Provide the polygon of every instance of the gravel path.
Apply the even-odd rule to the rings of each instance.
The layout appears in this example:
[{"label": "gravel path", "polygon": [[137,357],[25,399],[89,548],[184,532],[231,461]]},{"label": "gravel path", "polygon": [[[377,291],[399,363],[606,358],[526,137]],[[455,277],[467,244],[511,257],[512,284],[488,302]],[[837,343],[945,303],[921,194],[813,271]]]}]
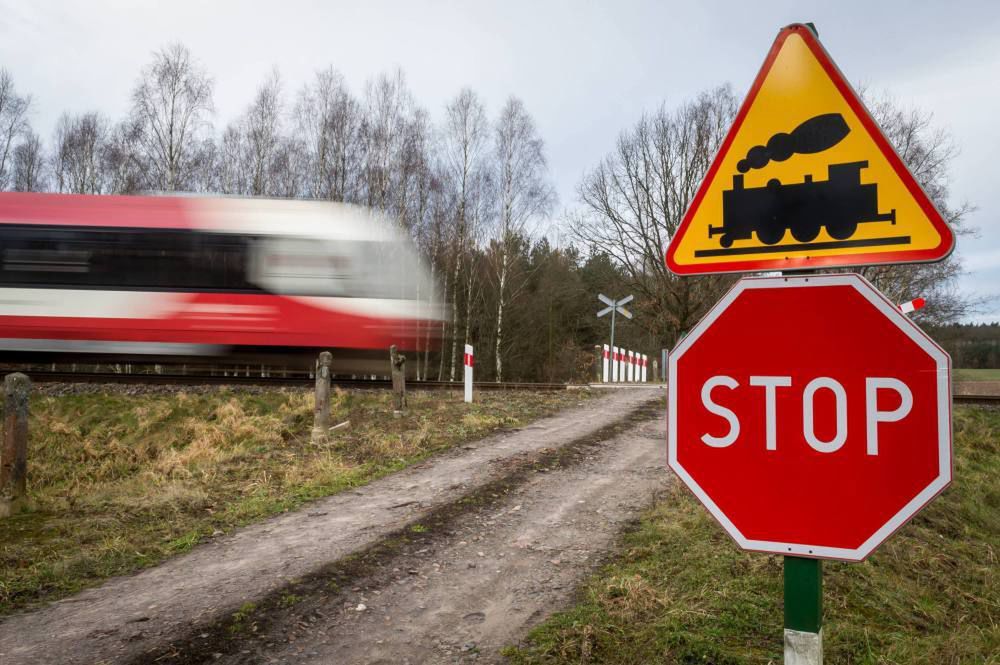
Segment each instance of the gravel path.
[{"label": "gravel path", "polygon": [[[604,441],[631,422],[633,412],[654,400],[662,406],[662,389],[609,391],[607,396],[514,431],[488,437],[356,490],[314,502],[297,512],[279,516],[196,548],[190,553],[133,576],[113,579],[104,585],[35,612],[9,617],[0,622],[0,661],[5,665],[52,662],[65,664],[147,662],[161,649],[162,662],[197,662],[200,657],[190,656],[173,646],[215,634],[210,630],[246,604],[262,602],[298,581],[378,545],[382,541],[508,476],[516,463],[573,444]],[[572,566],[573,536],[567,531],[567,541],[545,546],[566,548],[567,565],[553,564],[552,580],[563,574],[566,591],[580,571]],[[561,515],[570,508],[586,509],[586,496],[567,503],[522,502],[522,506],[537,506],[537,526],[544,515]],[[609,524],[618,524],[632,506],[647,501],[649,492],[627,501],[609,493]],[[662,424],[657,424],[659,448],[639,465],[656,460],[657,473],[649,472],[661,484],[667,477],[662,458]],[[501,552],[483,549],[482,568],[465,568],[470,578],[498,568],[490,561]],[[248,658],[250,649],[233,649],[231,663]],[[482,609],[485,627],[497,616]],[[576,483],[592,484],[594,480],[561,483],[568,492]],[[528,553],[544,551],[531,549],[531,536],[521,551]],[[595,471],[610,470],[608,460],[595,466]],[[406,577],[431,579],[427,570]],[[651,452],[654,438],[642,436]],[[281,624],[281,616],[271,618],[276,630]],[[361,653],[357,662],[370,662],[371,658]],[[353,610],[358,618],[376,616]],[[231,648],[238,640],[230,638],[225,645]],[[609,528],[604,543],[617,530]]]}]

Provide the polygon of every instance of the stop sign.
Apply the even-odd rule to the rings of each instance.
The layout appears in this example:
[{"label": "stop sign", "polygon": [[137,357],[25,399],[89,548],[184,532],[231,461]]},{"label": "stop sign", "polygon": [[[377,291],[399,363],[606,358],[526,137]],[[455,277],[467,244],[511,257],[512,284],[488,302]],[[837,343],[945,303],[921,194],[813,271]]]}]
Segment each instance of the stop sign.
[{"label": "stop sign", "polygon": [[802,277],[743,278],[676,347],[669,360],[668,464],[742,548],[768,553],[860,561],[949,484],[951,479],[951,400],[949,356],[861,276],[846,274]]}]

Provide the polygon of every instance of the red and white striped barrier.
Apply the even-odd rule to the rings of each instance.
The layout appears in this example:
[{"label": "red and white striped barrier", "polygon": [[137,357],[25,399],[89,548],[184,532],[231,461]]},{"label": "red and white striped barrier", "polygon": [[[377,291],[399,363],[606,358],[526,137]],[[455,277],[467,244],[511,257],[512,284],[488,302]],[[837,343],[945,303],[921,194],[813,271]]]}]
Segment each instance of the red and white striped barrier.
[{"label": "red and white striped barrier", "polygon": [[473,381],[474,353],[473,346],[466,344],[464,351],[464,401],[471,404],[473,397]]},{"label": "red and white striped barrier", "polygon": [[648,368],[649,366],[648,355],[618,347],[605,344],[602,347],[602,370],[601,377],[604,382],[643,383],[649,380]]},{"label": "red and white striped barrier", "polygon": [[907,314],[923,307],[926,303],[925,298],[919,297],[911,301],[903,303],[898,306],[902,313]]}]

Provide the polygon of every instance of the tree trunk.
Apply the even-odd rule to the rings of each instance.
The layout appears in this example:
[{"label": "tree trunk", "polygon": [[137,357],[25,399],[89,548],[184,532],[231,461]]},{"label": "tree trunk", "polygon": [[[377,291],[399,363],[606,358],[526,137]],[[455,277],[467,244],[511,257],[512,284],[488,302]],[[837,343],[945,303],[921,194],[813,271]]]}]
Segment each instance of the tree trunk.
[{"label": "tree trunk", "polygon": [[503,317],[505,302],[505,288],[507,275],[506,256],[506,251],[503,251],[501,259],[501,270],[499,280],[496,337],[495,356],[496,378],[497,383],[502,382],[503,378],[502,371],[502,355],[501,350],[503,331]]},{"label": "tree trunk", "polygon": [[[458,310],[457,303],[452,303],[452,317],[451,330],[452,342],[451,346],[449,380],[455,382],[456,365]],[[453,298],[457,300],[458,286],[458,282],[461,266],[461,251],[460,249],[456,257],[455,267],[452,278],[452,288]]]}]

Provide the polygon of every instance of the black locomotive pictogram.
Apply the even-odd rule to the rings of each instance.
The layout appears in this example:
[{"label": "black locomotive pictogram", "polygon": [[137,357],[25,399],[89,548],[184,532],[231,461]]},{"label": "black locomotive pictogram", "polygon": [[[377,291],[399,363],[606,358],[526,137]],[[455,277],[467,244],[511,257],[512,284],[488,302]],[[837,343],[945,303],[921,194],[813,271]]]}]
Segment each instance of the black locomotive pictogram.
[{"label": "black locomotive pictogram", "polygon": [[836,113],[816,116],[805,121],[790,133],[779,133],[770,138],[766,146],[754,146],[736,168],[741,172],[733,177],[733,188],[723,192],[723,225],[708,227],[709,238],[720,235],[720,246],[730,248],[735,240],[750,239],[754,233],[762,245],[776,245],[788,230],[799,243],[809,243],[816,239],[822,228],[836,241],[847,240],[856,232],[859,224],[886,221],[896,223],[895,209],[883,214],[878,211],[878,184],[861,184],[860,171],[868,166],[867,160],[829,165],[827,181],[814,181],[811,175],[806,175],[802,183],[783,184],[777,179],[772,179],[763,187],[745,188],[743,172],[763,168],[771,161],[783,161],[796,154],[813,154],[829,149],[841,141],[851,131],[842,116]]}]

